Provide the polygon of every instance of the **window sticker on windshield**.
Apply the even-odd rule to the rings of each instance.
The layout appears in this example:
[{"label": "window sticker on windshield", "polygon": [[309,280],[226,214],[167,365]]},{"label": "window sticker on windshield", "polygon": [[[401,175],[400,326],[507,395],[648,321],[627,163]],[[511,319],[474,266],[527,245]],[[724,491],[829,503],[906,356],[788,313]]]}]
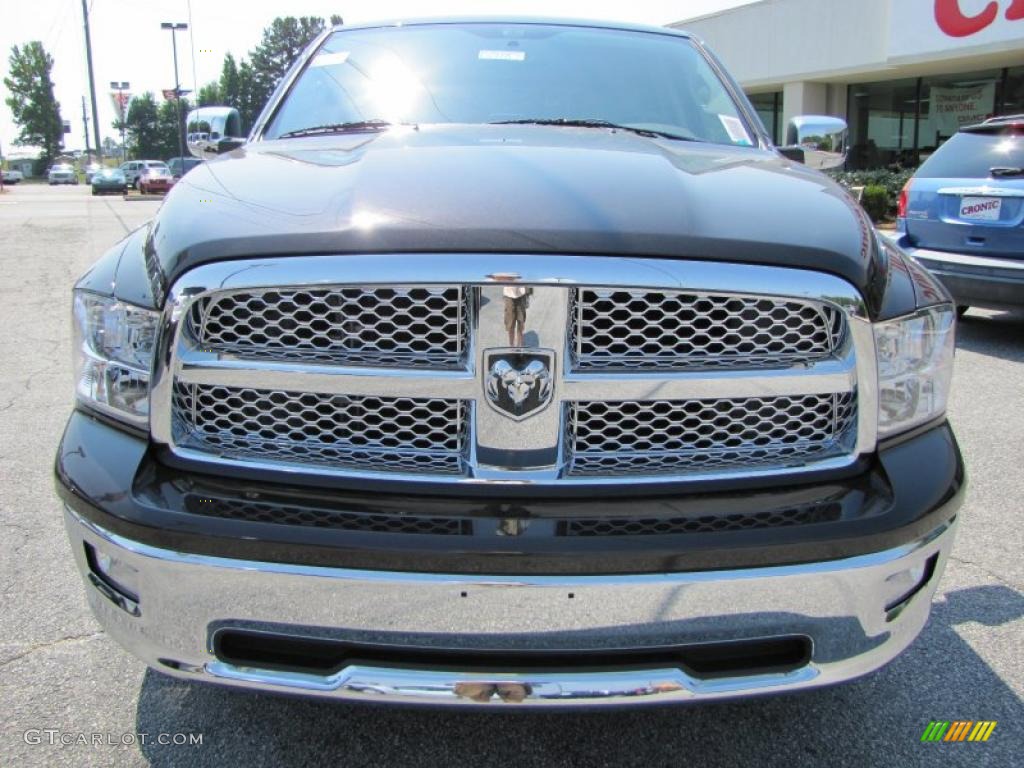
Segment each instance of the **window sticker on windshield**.
[{"label": "window sticker on windshield", "polygon": [[350,52],[344,51],[342,52],[329,52],[321,53],[314,58],[309,67],[318,67],[333,66],[345,63],[347,61]]},{"label": "window sticker on windshield", "polygon": [[735,143],[747,146],[752,144],[741,121],[737,117],[720,114],[718,116],[730,139]]},{"label": "window sticker on windshield", "polygon": [[479,50],[478,60],[524,61],[526,57],[526,51],[504,50]]}]

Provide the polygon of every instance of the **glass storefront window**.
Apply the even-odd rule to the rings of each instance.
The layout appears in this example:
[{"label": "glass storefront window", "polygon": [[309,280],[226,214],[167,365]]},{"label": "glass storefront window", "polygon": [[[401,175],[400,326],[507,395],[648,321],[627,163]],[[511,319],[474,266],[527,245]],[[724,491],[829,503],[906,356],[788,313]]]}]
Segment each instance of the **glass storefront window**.
[{"label": "glass storefront window", "polygon": [[1024,114],[1024,66],[1009,68],[1006,72],[1001,90],[1001,97],[1000,114],[1012,115]]},{"label": "glass storefront window", "polygon": [[849,89],[848,121],[850,125],[850,156],[848,164],[851,169],[877,168],[892,165],[916,165],[914,131],[917,109],[917,78],[884,82],[851,85]]},{"label": "glass storefront window", "polygon": [[953,74],[849,85],[848,98],[848,121],[850,125],[851,150],[848,168],[854,170],[894,166],[913,168],[928,157],[963,125],[978,123],[991,116],[1005,114],[1024,114],[1024,67]]},{"label": "glass storefront window", "polygon": [[922,79],[922,105],[919,130],[918,150],[922,161],[963,126],[979,123],[1000,111],[997,104],[997,93],[1002,77],[1002,69],[954,75],[926,77]]},{"label": "glass storefront window", "polygon": [[776,145],[780,144],[783,138],[782,133],[782,91],[748,95],[749,100],[761,119],[772,140]]}]

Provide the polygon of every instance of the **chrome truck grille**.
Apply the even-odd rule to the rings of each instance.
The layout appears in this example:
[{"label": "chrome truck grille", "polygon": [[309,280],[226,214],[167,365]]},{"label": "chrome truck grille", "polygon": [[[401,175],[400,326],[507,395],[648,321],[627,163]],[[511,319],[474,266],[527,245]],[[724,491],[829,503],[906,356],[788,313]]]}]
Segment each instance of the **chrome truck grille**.
[{"label": "chrome truck grille", "polygon": [[831,306],[764,297],[670,291],[583,289],[572,291],[573,339],[572,351],[577,368],[588,370],[636,370],[666,371],[702,367],[785,365],[826,358],[839,346],[844,326],[841,312]]},{"label": "chrome truck grille", "polygon": [[[185,275],[171,290],[152,391],[153,438],[184,459],[210,464],[358,478],[362,481],[533,486],[538,487],[681,483],[730,475],[759,476],[847,466],[875,448],[874,340],[859,296],[849,284],[824,274],[770,267],[605,257],[460,255],[294,257],[202,266]],[[426,282],[396,283],[398,276]]]},{"label": "chrome truck grille", "polygon": [[288,360],[348,364],[386,364],[428,369],[451,369],[463,364],[468,336],[466,302],[467,292],[460,287],[339,287],[296,290],[272,289],[213,294],[191,304],[186,331],[199,347],[251,360]]},{"label": "chrome truck grille", "polygon": [[450,399],[358,397],[178,383],[175,387],[173,406],[177,444],[197,450],[244,460],[273,460],[300,465],[356,468],[375,465],[388,469],[452,474],[460,472],[465,451],[466,402]]},{"label": "chrome truck grille", "polygon": [[699,467],[709,468],[773,466],[802,463],[834,451],[855,420],[854,392],[781,397],[670,401],[666,400],[617,402],[594,401],[569,404],[570,444],[572,448],[571,472],[583,474],[627,474],[641,472],[677,472]]}]

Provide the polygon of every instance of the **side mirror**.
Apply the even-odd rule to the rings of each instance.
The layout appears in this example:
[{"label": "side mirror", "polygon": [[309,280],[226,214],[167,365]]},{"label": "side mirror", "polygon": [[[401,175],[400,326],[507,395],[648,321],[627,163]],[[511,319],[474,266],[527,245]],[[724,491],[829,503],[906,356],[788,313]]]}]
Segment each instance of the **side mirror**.
[{"label": "side mirror", "polygon": [[238,110],[227,107],[202,107],[189,112],[186,122],[187,144],[191,154],[201,159],[233,150],[245,143],[246,139],[241,136],[241,120]]},{"label": "side mirror", "polygon": [[786,146],[778,148],[785,157],[805,163],[809,167],[819,170],[826,170],[842,166],[846,162],[848,151],[848,126],[844,119],[828,116],[802,116],[792,118],[788,124],[786,134]]}]

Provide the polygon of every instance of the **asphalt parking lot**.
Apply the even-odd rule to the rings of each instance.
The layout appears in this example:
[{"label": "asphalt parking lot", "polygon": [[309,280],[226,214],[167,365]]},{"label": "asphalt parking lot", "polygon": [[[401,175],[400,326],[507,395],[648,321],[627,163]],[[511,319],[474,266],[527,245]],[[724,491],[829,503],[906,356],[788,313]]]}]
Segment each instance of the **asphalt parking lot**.
[{"label": "asphalt parking lot", "polygon": [[[884,669],[850,685],[804,694],[709,706],[592,713],[550,713],[438,711],[369,708],[238,693],[175,681],[147,669],[104,636],[91,616],[69,553],[51,477],[52,460],[71,404],[70,291],[74,279],[110,245],[151,216],[159,203],[89,197],[88,188],[22,185],[0,195],[0,575],[3,586],[0,640],[0,765],[437,765],[734,766],[757,765],[1019,765],[1024,736],[1024,532],[1024,314],[971,311],[960,326],[951,416],[968,464],[970,485],[955,552],[940,586],[929,625],[911,650]],[[918,741],[929,720],[998,720],[987,743],[923,744]],[[137,734],[202,734],[202,745],[110,744]],[[67,734],[103,734],[103,745],[49,744],[46,730]]]}]

